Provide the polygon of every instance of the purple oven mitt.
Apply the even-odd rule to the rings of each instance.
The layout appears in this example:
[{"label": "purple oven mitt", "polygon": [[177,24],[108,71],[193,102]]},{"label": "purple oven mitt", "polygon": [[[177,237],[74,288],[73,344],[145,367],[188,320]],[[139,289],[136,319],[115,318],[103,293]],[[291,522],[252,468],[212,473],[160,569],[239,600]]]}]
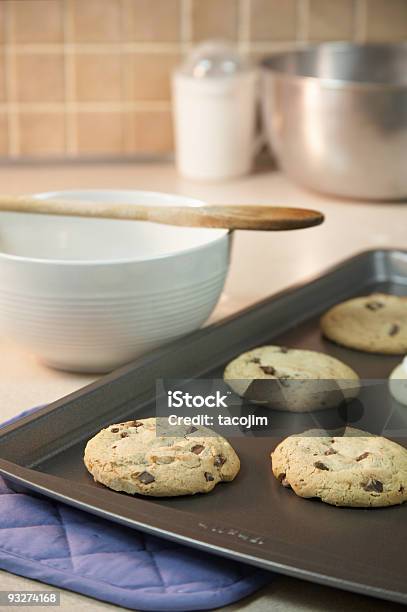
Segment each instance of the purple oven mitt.
[{"label": "purple oven mitt", "polygon": [[[273,574],[162,539],[111,522],[51,500],[13,491],[0,476],[0,568],[11,572],[125,607],[142,611],[182,611],[205,610],[227,605],[248,595],[270,582]],[[29,414],[30,409],[19,416]]]}]

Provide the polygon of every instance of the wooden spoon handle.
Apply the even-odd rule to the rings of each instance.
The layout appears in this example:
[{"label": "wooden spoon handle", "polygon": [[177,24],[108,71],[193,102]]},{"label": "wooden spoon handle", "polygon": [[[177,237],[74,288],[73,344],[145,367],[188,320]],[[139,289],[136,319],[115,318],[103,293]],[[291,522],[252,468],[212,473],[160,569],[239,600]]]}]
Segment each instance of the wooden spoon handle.
[{"label": "wooden spoon handle", "polygon": [[120,202],[99,202],[58,199],[41,200],[30,196],[12,196],[0,195],[0,211],[7,211],[68,216],[130,220],[140,220],[180,226],[254,230],[272,230],[276,231],[298,229],[318,225],[323,222],[324,218],[321,212],[306,209],[269,206],[247,205],[170,206],[129,204]]}]

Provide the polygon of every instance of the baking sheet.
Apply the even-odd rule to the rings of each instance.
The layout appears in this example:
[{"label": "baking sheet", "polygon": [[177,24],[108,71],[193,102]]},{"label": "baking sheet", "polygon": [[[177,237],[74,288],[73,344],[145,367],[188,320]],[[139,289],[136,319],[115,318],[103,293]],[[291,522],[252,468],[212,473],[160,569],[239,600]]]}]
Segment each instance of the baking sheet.
[{"label": "baking sheet", "polygon": [[[0,473],[14,483],[124,524],[272,570],[329,585],[401,602],[407,603],[407,548],[403,543],[407,535],[407,506],[378,509],[338,509],[314,500],[304,500],[280,486],[271,473],[269,455],[280,438],[275,430],[270,437],[253,435],[236,437],[232,442],[241,459],[242,469],[234,482],[217,486],[211,494],[167,499],[150,499],[113,492],[93,482],[82,463],[83,449],[88,438],[106,424],[154,414],[155,382],[157,378],[221,378],[225,362],[251,347],[272,342],[289,346],[323,351],[343,360],[356,370],[363,379],[384,379],[399,361],[399,357],[370,355],[337,346],[321,338],[317,316],[333,304],[354,295],[380,291],[407,295],[407,253],[397,251],[371,251],[352,258],[313,281],[277,295],[220,323],[195,333],[151,354],[83,389],[2,430],[0,437]],[[396,406],[393,427],[397,436],[407,424],[407,409]],[[379,429],[384,426],[378,401],[374,426]]]}]

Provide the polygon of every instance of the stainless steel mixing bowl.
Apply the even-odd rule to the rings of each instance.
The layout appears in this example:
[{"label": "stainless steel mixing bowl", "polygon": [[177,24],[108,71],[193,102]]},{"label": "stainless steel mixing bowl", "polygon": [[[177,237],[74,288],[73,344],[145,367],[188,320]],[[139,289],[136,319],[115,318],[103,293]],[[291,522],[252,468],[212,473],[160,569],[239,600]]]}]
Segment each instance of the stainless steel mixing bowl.
[{"label": "stainless steel mixing bowl", "polygon": [[390,44],[358,45],[347,43],[328,43],[309,47],[298,51],[280,54],[265,59],[262,64],[263,80],[262,103],[263,116],[269,143],[282,169],[291,177],[303,185],[325,193],[354,198],[390,200],[407,198],[407,44]]}]

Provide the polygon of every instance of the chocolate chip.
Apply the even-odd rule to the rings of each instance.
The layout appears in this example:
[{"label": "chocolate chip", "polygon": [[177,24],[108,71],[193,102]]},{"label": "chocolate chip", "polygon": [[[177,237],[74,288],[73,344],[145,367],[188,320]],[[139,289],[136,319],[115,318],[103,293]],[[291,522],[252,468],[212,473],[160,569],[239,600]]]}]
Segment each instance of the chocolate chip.
[{"label": "chocolate chip", "polygon": [[370,453],[368,452],[364,452],[363,454],[359,455],[356,459],[357,463],[358,462],[364,459],[370,455]]},{"label": "chocolate chip", "polygon": [[141,483],[146,484],[150,484],[155,481],[155,479],[153,475],[146,471],[143,471],[138,477],[138,479]]},{"label": "chocolate chip", "polygon": [[113,433],[115,433],[119,432],[119,428],[112,428],[110,431]]},{"label": "chocolate chip", "polygon": [[130,426],[133,427],[137,428],[143,426],[143,423],[140,422],[135,420],[135,421],[130,422]]},{"label": "chocolate chip", "polygon": [[379,493],[383,492],[383,484],[380,480],[371,479],[366,483],[362,483],[362,486],[365,491],[370,492],[377,492]]},{"label": "chocolate chip", "polygon": [[191,448],[191,452],[197,455],[199,455],[204,449],[205,448],[204,445],[196,445]]},{"label": "chocolate chip", "polygon": [[191,426],[187,429],[186,434],[186,435],[191,434],[199,430],[194,426]]},{"label": "chocolate chip", "polygon": [[122,439],[123,438],[128,437],[130,435],[126,432],[122,432],[120,435]]},{"label": "chocolate chip", "polygon": [[286,347],[282,346],[281,348],[280,346],[280,353],[286,354],[287,352],[288,354],[289,349]]},{"label": "chocolate chip", "polygon": [[118,447],[115,445],[111,447],[113,448],[111,449],[115,449]]},{"label": "chocolate chip", "polygon": [[403,491],[405,490],[403,485],[400,485],[398,492],[401,493],[405,492]]},{"label": "chocolate chip", "polygon": [[260,364],[261,362],[259,358],[255,357],[256,358],[251,359],[249,363]]},{"label": "chocolate chip", "polygon": [[318,461],[314,463],[314,465],[315,467],[321,470],[324,470],[329,471],[329,468],[322,462]]},{"label": "chocolate chip", "polygon": [[287,375],[285,375],[278,378],[278,379],[280,383],[283,387],[289,387],[290,385],[289,380],[289,376]]},{"label": "chocolate chip", "polygon": [[388,332],[389,337],[390,336],[394,336],[398,334],[400,330],[400,326],[396,324],[393,324],[390,328]]},{"label": "chocolate chip", "polygon": [[384,307],[384,304],[380,302],[376,301],[372,301],[367,303],[364,306],[370,310],[374,311],[379,310],[379,309]]},{"label": "chocolate chip", "polygon": [[226,462],[226,458],[222,455],[218,455],[215,457],[214,464],[216,467],[220,467]]},{"label": "chocolate chip", "polygon": [[287,479],[288,478],[284,478],[281,482],[282,486],[286,488],[291,488],[291,486]]},{"label": "chocolate chip", "polygon": [[274,367],[270,366],[261,366],[260,364],[260,368],[265,374],[270,375],[275,375],[276,372]]},{"label": "chocolate chip", "polygon": [[204,473],[204,474],[206,481],[213,481],[214,479],[213,475],[211,473],[207,472]]},{"label": "chocolate chip", "polygon": [[326,450],[324,454],[328,456],[329,455],[337,454],[339,452],[337,451],[331,447],[330,448]]},{"label": "chocolate chip", "polygon": [[278,480],[282,486],[287,487],[285,488],[290,488],[291,486],[286,477],[286,473],[282,473],[278,475]]}]

